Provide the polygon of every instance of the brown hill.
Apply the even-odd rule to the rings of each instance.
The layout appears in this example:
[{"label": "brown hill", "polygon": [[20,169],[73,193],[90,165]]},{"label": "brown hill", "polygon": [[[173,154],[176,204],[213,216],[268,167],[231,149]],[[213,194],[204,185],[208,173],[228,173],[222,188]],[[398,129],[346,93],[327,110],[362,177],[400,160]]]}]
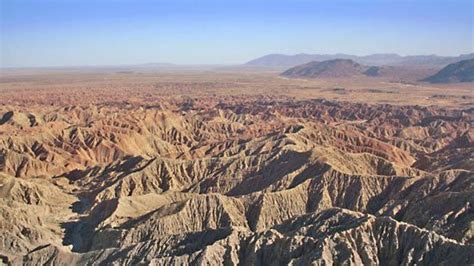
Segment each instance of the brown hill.
[{"label": "brown hill", "polygon": [[347,59],[336,59],[320,62],[312,62],[302,65],[297,66],[284,71],[281,75],[289,77],[311,78],[324,77],[329,78],[333,78],[350,77],[358,75],[365,75],[365,73],[369,68],[354,62],[354,61]]}]

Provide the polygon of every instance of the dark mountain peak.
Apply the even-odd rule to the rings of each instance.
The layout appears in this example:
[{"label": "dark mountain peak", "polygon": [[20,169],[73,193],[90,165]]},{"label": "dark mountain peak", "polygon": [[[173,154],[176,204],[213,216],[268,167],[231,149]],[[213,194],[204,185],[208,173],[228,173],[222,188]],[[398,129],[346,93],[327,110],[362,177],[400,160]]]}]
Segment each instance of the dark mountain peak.
[{"label": "dark mountain peak", "polygon": [[450,64],[442,69],[436,74],[423,80],[432,83],[444,83],[467,82],[474,82],[474,59],[468,59],[466,60],[462,60],[458,62]]}]

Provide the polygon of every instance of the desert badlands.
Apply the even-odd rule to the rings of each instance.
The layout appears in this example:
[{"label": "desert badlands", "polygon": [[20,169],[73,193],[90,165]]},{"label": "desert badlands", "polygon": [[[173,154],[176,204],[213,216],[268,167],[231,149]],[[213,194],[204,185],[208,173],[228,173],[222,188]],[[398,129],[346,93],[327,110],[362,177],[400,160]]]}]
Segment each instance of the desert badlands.
[{"label": "desert badlands", "polygon": [[[226,68],[210,70],[165,70],[67,69],[59,70],[37,69],[3,71],[0,81],[0,258],[5,264],[20,265],[285,265],[349,265],[474,265],[474,132],[472,127],[474,118],[473,82],[429,83],[420,79],[437,73],[429,69],[400,72],[397,68],[383,69],[384,75],[361,75],[367,68],[344,60],[341,74],[313,77],[280,75],[282,71]],[[317,69],[292,71],[319,75],[329,64],[315,64]]]}]

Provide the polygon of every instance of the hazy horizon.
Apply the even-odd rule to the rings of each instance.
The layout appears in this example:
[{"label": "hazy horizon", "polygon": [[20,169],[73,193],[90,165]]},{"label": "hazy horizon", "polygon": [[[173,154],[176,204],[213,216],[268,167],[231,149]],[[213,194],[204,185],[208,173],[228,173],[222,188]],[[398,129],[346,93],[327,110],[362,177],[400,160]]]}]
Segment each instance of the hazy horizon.
[{"label": "hazy horizon", "polygon": [[225,3],[211,0],[199,1],[184,0],[176,1],[129,1],[125,0],[83,1],[72,0],[62,1],[4,0],[1,4],[1,67],[48,67],[126,65],[153,63],[168,63],[180,65],[236,65],[269,54],[338,54],[364,55],[384,53],[396,53],[402,55],[425,55],[456,56],[473,52],[473,2],[464,0],[444,1],[393,1],[387,0],[369,1],[365,0],[345,1],[229,1]]},{"label": "hazy horizon", "polygon": [[[155,67],[156,66],[165,67],[178,67],[176,68],[185,67],[204,67],[233,66],[237,66],[244,65],[250,61],[266,56],[279,54],[279,53],[268,53],[242,62],[224,63],[184,63],[162,62],[140,62],[124,64],[93,64],[71,65],[48,65],[26,66],[0,66],[0,68],[4,69],[8,69],[49,68],[53,69],[58,68],[105,68],[109,67],[114,68],[120,68],[135,67],[145,67],[148,65]],[[379,53],[359,55],[354,54],[342,53],[327,54],[323,53],[319,54],[300,53],[290,54],[280,54],[281,55],[287,55],[289,56],[302,54],[313,55],[336,55],[340,54],[342,55],[359,56],[363,57],[364,56],[376,55],[385,54],[395,54],[402,57],[415,56],[429,56],[452,57],[456,57],[474,53],[470,52],[472,53],[449,55],[427,54],[418,54],[402,55],[395,53]]]}]

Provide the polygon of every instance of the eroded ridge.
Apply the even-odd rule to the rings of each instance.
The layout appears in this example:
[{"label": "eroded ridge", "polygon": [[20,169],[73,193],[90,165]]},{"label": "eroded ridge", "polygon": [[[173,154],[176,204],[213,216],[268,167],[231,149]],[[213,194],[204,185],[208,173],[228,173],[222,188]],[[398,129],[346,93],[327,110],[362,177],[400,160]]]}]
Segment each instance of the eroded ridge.
[{"label": "eroded ridge", "polygon": [[103,103],[90,106],[65,104],[39,107],[3,105],[0,121],[0,231],[0,255],[13,264],[159,264],[278,264],[282,263],[305,264],[312,262],[322,264],[441,264],[460,265],[474,263],[474,242],[473,109],[365,104],[322,100],[216,97],[212,100],[164,99],[157,104]]}]

